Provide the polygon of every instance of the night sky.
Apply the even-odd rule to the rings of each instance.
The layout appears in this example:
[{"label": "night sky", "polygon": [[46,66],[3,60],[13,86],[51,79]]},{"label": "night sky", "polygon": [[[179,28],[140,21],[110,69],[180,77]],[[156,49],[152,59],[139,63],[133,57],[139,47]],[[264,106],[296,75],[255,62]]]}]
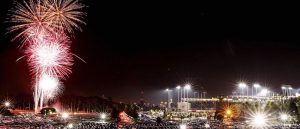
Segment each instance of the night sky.
[{"label": "night sky", "polygon": [[[87,9],[88,15],[86,19],[87,25],[83,27],[83,32],[77,32],[72,40],[72,52],[84,59],[87,63],[76,60],[71,77],[63,81],[65,88],[64,94],[71,95],[94,96],[110,96],[117,101],[129,102],[138,101],[141,96],[140,91],[145,92],[145,100],[156,103],[168,96],[162,91],[166,88],[171,88],[180,84],[191,83],[194,89],[204,88],[208,92],[208,96],[225,95],[230,94],[235,87],[235,83],[242,80],[252,83],[257,82],[271,89],[279,90],[282,84],[289,84],[296,88],[300,88],[300,33],[299,23],[300,11],[290,7],[274,6],[270,7],[262,6],[261,7],[245,5],[218,6],[209,4],[191,4],[192,6],[181,3],[120,3],[114,2],[108,3],[98,0],[84,0],[89,7]],[[5,34],[7,25],[5,21],[7,16],[7,11],[12,5],[11,1],[7,0],[0,2],[0,95],[15,94],[22,92],[31,93],[32,80],[24,60],[16,62],[18,58],[22,56],[22,49],[18,48],[19,42],[10,42],[11,34]]]}]

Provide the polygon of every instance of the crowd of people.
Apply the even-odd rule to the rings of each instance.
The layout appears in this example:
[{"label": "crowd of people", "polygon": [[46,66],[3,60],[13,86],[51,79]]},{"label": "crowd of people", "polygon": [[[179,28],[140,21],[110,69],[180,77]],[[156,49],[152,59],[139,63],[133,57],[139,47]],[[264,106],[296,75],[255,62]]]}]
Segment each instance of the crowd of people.
[{"label": "crowd of people", "polygon": [[6,117],[1,117],[0,120],[0,129],[3,128],[24,128],[35,129],[39,128],[40,129],[59,128],[63,128],[64,126],[64,124],[59,122],[59,120],[54,118],[55,119],[46,119],[41,117],[31,116],[10,116]]},{"label": "crowd of people", "polygon": [[212,120],[208,122],[207,120],[194,120],[187,123],[188,127],[195,129],[204,129],[208,128],[211,129],[209,128],[213,129],[217,129],[222,128],[222,124],[223,126],[222,122],[221,122],[217,120],[213,120],[212,122]]},{"label": "crowd of people", "polygon": [[[221,121],[215,120],[209,120],[211,121],[203,120],[196,120],[188,121],[183,123],[179,122],[161,121],[159,122],[154,119],[143,120],[139,120],[131,124],[121,123],[109,121],[105,122],[105,121],[100,122],[99,120],[97,121],[91,118],[79,119],[81,118],[73,118],[65,121],[57,118],[47,118],[32,116],[12,116],[8,117],[0,117],[0,129],[5,128],[17,128],[40,129],[181,129],[182,124],[188,129],[216,129],[227,128]],[[287,126],[279,125],[275,125],[270,127],[276,129],[296,129],[300,128],[300,125],[291,125]],[[236,129],[240,129],[245,127],[247,125],[236,123],[229,128]]]},{"label": "crowd of people", "polygon": [[172,124],[168,123],[159,123],[161,124],[153,123],[144,123],[126,124],[108,123],[99,123],[87,122],[85,123],[81,123],[76,126],[76,128],[85,129],[179,129],[179,126],[177,125]]}]

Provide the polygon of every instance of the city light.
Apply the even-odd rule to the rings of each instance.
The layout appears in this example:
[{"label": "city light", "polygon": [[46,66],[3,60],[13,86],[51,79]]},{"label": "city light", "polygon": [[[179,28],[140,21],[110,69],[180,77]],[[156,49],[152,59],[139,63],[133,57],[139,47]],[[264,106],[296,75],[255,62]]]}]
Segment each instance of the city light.
[{"label": "city light", "polygon": [[187,128],[186,124],[180,124],[180,129],[187,129]]},{"label": "city light", "polygon": [[246,87],[246,94],[248,97],[248,88],[246,83],[242,82],[241,81],[238,85],[239,88],[241,88],[241,96],[245,96],[244,88],[245,89]]},{"label": "city light", "polygon": [[62,113],[62,118],[65,119],[67,119],[69,116],[69,114],[65,112]]},{"label": "city light", "polygon": [[231,110],[227,109],[229,110],[226,110],[226,114],[229,115],[231,115]]},{"label": "city light", "polygon": [[176,89],[179,89],[177,90],[181,89],[181,86],[177,86]]},{"label": "city light", "polygon": [[246,83],[242,82],[237,85],[241,88],[246,88],[247,87]]},{"label": "city light", "polygon": [[252,87],[256,88],[259,88],[261,86],[257,83],[256,83],[252,85],[254,86]]},{"label": "city light", "polygon": [[266,119],[266,118],[265,114],[258,114],[254,115],[251,121],[251,126],[255,128],[263,128],[267,126]]},{"label": "city light", "polygon": [[169,92],[167,91],[169,91],[168,87],[165,91]]},{"label": "city light", "polygon": [[102,120],[106,119],[107,115],[104,113],[103,112],[100,116],[100,117]]},{"label": "city light", "polygon": [[237,105],[233,104],[225,104],[224,106],[223,104],[220,114],[221,115],[225,118],[230,119],[235,118],[239,116],[239,113],[237,109],[238,108]]},{"label": "city light", "polygon": [[72,123],[70,123],[66,126],[69,128],[73,128],[74,127]]},{"label": "city light", "polygon": [[269,92],[269,90],[267,89],[263,89],[260,94],[262,96],[267,96]]},{"label": "city light", "polygon": [[281,120],[285,122],[286,121],[288,120],[289,116],[286,114],[281,114],[280,117]]},{"label": "city light", "polygon": [[204,128],[210,128],[210,126],[207,122],[204,126],[206,127]]},{"label": "city light", "polygon": [[191,85],[190,84],[186,84],[184,88],[188,90],[191,89]]},{"label": "city light", "polygon": [[10,105],[10,102],[4,102],[4,106],[6,107],[10,107],[11,103]]},{"label": "city light", "polygon": [[271,127],[274,123],[273,123],[276,118],[274,114],[269,111],[271,110],[266,109],[266,107],[262,105],[260,106],[249,109],[246,113],[250,116],[247,117],[249,121],[249,124],[252,129],[267,129]]}]

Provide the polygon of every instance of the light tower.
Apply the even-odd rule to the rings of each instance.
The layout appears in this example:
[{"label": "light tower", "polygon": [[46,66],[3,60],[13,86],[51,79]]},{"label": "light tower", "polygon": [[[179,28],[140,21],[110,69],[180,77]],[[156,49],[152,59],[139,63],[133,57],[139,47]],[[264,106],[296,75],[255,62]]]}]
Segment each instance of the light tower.
[{"label": "light tower", "polygon": [[176,88],[178,92],[177,94],[178,98],[178,101],[177,102],[181,101],[180,100],[180,94],[181,86],[177,86]]},{"label": "light tower", "polygon": [[190,84],[186,84],[184,88],[186,90],[187,94],[186,95],[188,99],[189,97],[189,95],[188,95],[190,88],[191,90],[191,85]]},{"label": "light tower", "polygon": [[290,96],[292,96],[292,92],[293,88],[292,87],[288,87],[289,95]]},{"label": "light tower", "polygon": [[287,96],[286,89],[288,89],[284,86],[281,87],[283,94],[283,96]]},{"label": "light tower", "polygon": [[170,90],[168,88],[165,90],[167,93],[167,108],[170,108]]},{"label": "light tower", "polygon": [[[241,88],[241,92],[242,96],[245,96],[244,92],[244,88],[248,87],[247,86],[247,84],[243,82],[240,82],[238,85],[239,88]],[[248,93],[247,92],[247,94],[248,94]]]},{"label": "light tower", "polygon": [[256,83],[254,85],[253,83],[252,92],[252,96],[254,96],[253,93],[253,86],[255,89],[255,94],[257,94],[257,89],[261,87],[260,84]]}]

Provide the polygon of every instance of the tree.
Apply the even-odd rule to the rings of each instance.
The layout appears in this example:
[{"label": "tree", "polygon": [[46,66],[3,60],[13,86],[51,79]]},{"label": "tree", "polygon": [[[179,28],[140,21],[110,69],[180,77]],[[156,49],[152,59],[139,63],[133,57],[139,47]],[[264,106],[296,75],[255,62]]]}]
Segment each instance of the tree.
[{"label": "tree", "polygon": [[131,104],[127,105],[127,107],[125,111],[127,114],[135,119],[139,118],[138,117],[138,107],[134,104]]},{"label": "tree", "polygon": [[159,117],[156,118],[156,123],[159,124],[162,122],[162,119]]},{"label": "tree", "polygon": [[297,99],[291,99],[290,102],[289,109],[290,115],[291,115],[293,119],[291,120],[294,122],[299,123],[300,117],[299,110],[297,106]]},{"label": "tree", "polygon": [[0,114],[4,116],[12,116],[13,114],[9,111],[11,110],[9,110],[5,107],[0,107]]},{"label": "tree", "polygon": [[111,116],[111,118],[117,120],[118,120],[120,112],[121,112],[118,107],[119,106],[115,105],[112,107]]}]

